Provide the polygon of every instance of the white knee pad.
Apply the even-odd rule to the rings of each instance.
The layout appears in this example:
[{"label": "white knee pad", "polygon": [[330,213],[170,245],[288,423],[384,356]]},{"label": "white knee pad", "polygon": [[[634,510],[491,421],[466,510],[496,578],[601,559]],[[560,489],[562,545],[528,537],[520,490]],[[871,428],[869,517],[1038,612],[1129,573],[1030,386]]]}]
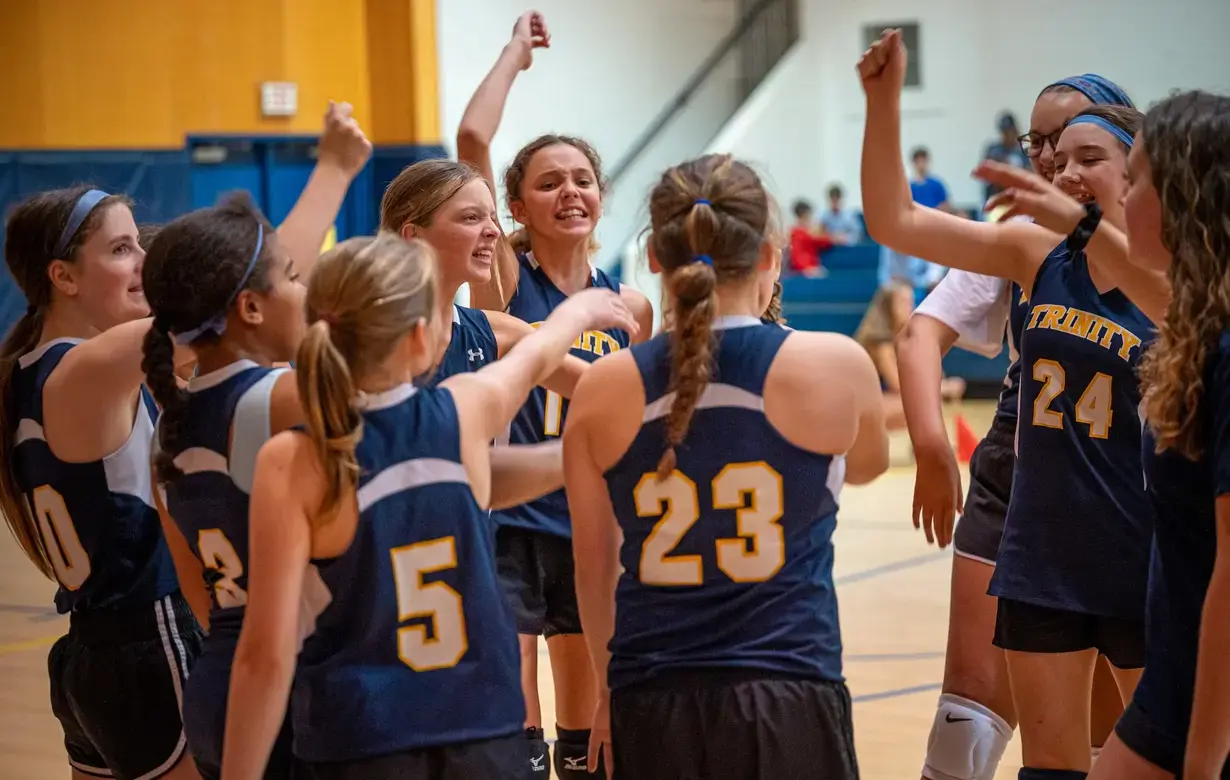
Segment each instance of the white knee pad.
[{"label": "white knee pad", "polygon": [[991,780],[1012,736],[1012,730],[1003,719],[981,704],[952,694],[941,694],[928,743],[928,750],[922,776],[931,780]]}]

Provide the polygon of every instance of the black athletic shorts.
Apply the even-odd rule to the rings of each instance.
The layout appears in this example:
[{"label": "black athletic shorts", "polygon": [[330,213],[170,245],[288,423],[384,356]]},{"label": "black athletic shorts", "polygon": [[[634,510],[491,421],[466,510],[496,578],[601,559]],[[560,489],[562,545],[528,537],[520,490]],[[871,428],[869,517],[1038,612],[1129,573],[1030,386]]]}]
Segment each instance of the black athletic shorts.
[{"label": "black athletic shorts", "polygon": [[1035,605],[999,597],[993,644],[1005,650],[1044,654],[1075,652],[1095,648],[1119,669],[1140,669],[1145,665],[1145,622],[1089,614]]},{"label": "black athletic shorts", "polygon": [[953,541],[955,553],[995,566],[1011,492],[1016,455],[1014,450],[1015,424],[1001,419],[997,416],[985,438],[977,445],[969,464],[970,484],[962,515],[955,528]]},{"label": "black athletic shorts", "polygon": [[659,680],[611,691],[611,722],[615,772],[619,780],[663,780],[667,778],[702,778],[706,780],[793,780],[797,779],[856,780],[859,776],[854,744],[851,699],[845,683],[804,679],[754,670],[709,670],[665,671]]},{"label": "black athletic shorts", "polygon": [[63,728],[67,753],[72,768],[86,775],[129,780],[160,777],[174,768],[185,754],[185,741],[180,712],[183,685],[188,671],[200,651],[203,633],[179,591],[143,608],[122,610],[96,610],[71,614],[70,631],[53,645],[48,658],[52,710]]},{"label": "black athletic shorts", "polygon": [[424,780],[532,780],[529,741],[520,730],[514,735],[451,745],[425,748],[354,761],[318,763],[314,762],[297,762],[295,769],[296,780]]},{"label": "black athletic shorts", "polygon": [[551,636],[582,633],[575,588],[573,553],[571,539],[512,526],[502,526],[497,529],[496,540],[497,566],[500,583],[513,607],[518,634]]}]

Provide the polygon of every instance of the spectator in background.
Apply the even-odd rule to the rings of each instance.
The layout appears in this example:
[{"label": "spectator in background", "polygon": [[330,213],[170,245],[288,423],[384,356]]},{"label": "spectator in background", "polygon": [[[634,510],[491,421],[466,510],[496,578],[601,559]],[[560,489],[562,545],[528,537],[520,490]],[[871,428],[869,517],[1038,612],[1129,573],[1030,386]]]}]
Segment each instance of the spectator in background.
[{"label": "spectator in background", "polygon": [[[915,293],[915,299],[919,300],[942,279],[948,269],[922,259],[903,256],[893,250],[883,247],[881,253],[880,281],[883,286],[891,268],[894,276],[911,279]],[[959,216],[967,216],[952,206],[949,201],[949,193],[943,181],[931,175],[929,150],[924,147],[916,147],[911,155],[915,176],[910,182],[912,198],[918,204]]]},{"label": "spectator in background", "polygon": [[801,199],[795,202],[793,209],[796,220],[790,234],[790,253],[789,264],[794,271],[810,277],[822,278],[828,274],[820,263],[820,254],[832,248],[835,242],[813,220],[814,209],[810,203]]},{"label": "spectator in background", "polygon": [[820,222],[824,232],[835,245],[851,245],[856,244],[861,240],[862,234],[861,225],[853,213],[843,208],[843,191],[840,185],[833,184],[828,191],[829,209],[821,215]]},{"label": "spectator in background", "polygon": [[[1001,139],[988,145],[983,154],[983,160],[990,160],[1017,167],[1029,169],[1030,165],[1028,157],[1022,148],[1021,135],[1016,123],[1015,117],[1009,112],[1003,112],[999,117],[997,124]],[[987,201],[1001,189],[987,182],[984,189],[984,196]]]}]

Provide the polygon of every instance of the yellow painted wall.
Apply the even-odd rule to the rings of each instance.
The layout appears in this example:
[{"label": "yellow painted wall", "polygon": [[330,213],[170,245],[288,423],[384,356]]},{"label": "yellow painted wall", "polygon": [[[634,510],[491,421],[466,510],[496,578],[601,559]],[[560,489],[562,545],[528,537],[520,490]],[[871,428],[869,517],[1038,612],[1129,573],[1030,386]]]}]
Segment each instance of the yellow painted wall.
[{"label": "yellow painted wall", "polygon": [[[434,59],[434,0],[25,0],[0,0],[0,148],[180,148],[189,133],[317,133],[328,100],[349,101],[374,142],[390,144],[439,142]],[[298,115],[287,118],[264,118],[260,113],[259,83],[284,80],[298,83]],[[428,43],[432,59],[430,69],[418,64]],[[412,41],[419,44],[416,57],[403,56]]]}]

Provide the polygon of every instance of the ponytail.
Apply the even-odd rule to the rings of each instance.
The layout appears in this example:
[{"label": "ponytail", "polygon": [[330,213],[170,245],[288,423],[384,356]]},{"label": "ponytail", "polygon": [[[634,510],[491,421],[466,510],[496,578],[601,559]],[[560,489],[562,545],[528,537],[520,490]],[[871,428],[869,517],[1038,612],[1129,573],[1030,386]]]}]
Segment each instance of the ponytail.
[{"label": "ponytail", "polygon": [[671,340],[671,368],[670,389],[675,395],[667,419],[667,447],[659,462],[657,472],[659,479],[665,479],[674,469],[677,461],[676,448],[685,438],[698,402],[711,377],[714,347],[712,326],[717,312],[716,275],[709,252],[721,226],[717,214],[707,200],[696,200],[684,221],[684,232],[693,257],[692,261],[676,269],[670,276],[669,283],[675,304],[672,314],[674,319]]},{"label": "ponytail", "polygon": [[17,322],[0,348],[0,434],[3,438],[2,452],[6,461],[0,471],[0,506],[9,527],[22,550],[45,577],[55,580],[55,573],[36,520],[27,498],[20,488],[14,471],[13,444],[17,432],[16,406],[13,394],[12,381],[20,357],[37,346],[41,337],[44,315],[43,307],[30,307]]},{"label": "ponytail", "polygon": [[299,394],[305,410],[307,428],[321,462],[326,480],[326,489],[321,506],[311,521],[315,527],[336,517],[343,496],[356,486],[359,473],[356,448],[362,437],[362,417],[353,404],[355,389],[352,375],[345,359],[332,340],[330,323],[320,318],[309,326],[297,354],[296,375]]},{"label": "ponytail", "polygon": [[173,341],[165,325],[156,317],[144,340],[142,369],[146,375],[147,385],[161,408],[158,426],[159,436],[159,447],[153,464],[158,481],[165,483],[182,476],[182,472],[174,463],[175,457],[180,453],[183,420],[188,394],[179,384],[175,370]]}]

